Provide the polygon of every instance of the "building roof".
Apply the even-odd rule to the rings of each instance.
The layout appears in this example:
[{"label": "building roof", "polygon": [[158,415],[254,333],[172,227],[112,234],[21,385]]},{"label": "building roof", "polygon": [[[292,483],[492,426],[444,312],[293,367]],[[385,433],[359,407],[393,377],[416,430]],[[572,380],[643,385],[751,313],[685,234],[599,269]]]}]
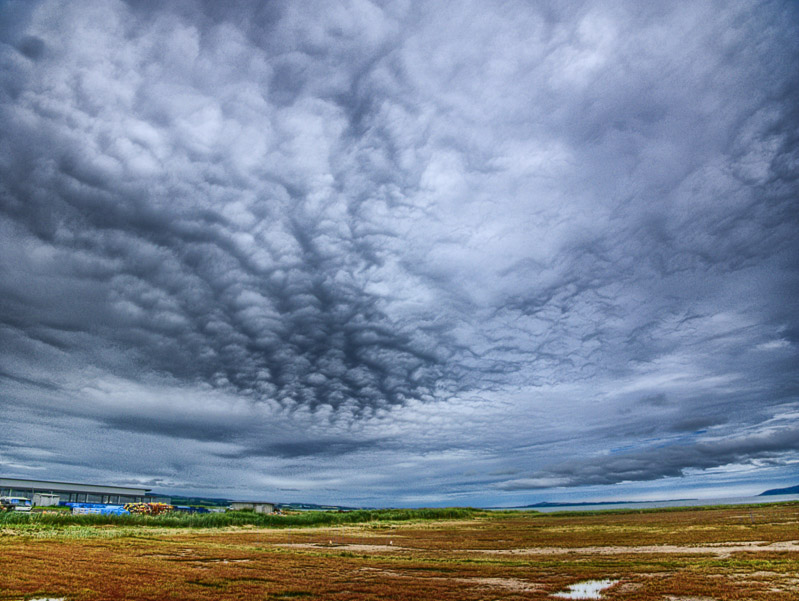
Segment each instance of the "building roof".
[{"label": "building roof", "polygon": [[0,478],[0,487],[22,489],[33,489],[56,490],[66,492],[77,492],[126,495],[133,496],[147,496],[151,489],[126,487],[85,484],[51,481],[46,481],[11,478]]}]

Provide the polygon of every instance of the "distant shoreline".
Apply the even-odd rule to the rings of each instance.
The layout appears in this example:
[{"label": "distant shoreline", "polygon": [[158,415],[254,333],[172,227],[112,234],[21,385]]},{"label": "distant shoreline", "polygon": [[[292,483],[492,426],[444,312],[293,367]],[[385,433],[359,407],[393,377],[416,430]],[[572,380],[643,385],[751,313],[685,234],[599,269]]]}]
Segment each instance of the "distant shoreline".
[{"label": "distant shoreline", "polygon": [[598,511],[616,509],[643,509],[688,508],[709,507],[723,505],[759,505],[783,502],[799,501],[799,494],[772,494],[765,496],[761,495],[745,497],[715,498],[703,499],[682,499],[647,501],[616,501],[561,503],[544,502],[522,506],[488,507],[484,509],[495,510],[538,511],[546,513],[553,512],[590,511],[594,509]]}]

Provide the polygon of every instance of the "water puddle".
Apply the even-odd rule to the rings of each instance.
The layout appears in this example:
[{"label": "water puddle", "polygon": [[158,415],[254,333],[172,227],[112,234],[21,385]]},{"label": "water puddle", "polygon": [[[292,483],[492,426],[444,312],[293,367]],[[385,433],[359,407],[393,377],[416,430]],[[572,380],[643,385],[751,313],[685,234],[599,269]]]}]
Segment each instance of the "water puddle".
[{"label": "water puddle", "polygon": [[567,599],[579,599],[583,600],[596,599],[602,599],[601,591],[608,588],[619,581],[607,579],[605,580],[592,580],[574,584],[569,586],[568,591],[558,592],[551,596]]}]

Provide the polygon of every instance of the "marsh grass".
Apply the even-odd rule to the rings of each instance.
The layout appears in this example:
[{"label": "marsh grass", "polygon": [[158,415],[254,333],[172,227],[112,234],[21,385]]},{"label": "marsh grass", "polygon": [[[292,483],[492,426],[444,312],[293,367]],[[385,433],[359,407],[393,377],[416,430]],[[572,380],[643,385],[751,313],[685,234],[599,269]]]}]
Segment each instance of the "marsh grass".
[{"label": "marsh grass", "polygon": [[[363,599],[470,601],[530,599],[552,601],[552,594],[585,580],[620,580],[604,594],[607,600],[663,601],[667,599],[712,599],[716,601],[796,601],[796,586],[799,581],[799,552],[768,549],[762,545],[798,539],[799,505],[774,504],[753,509],[736,507],[671,511],[557,515],[520,512],[512,514],[466,510],[388,510],[380,512],[308,513],[279,517],[251,513],[204,516],[166,516],[108,520],[108,516],[78,516],[73,524],[48,518],[47,524],[29,516],[14,517],[15,523],[0,526],[0,599],[63,597],[72,601],[96,601],[125,598],[149,601],[188,599],[199,601],[262,601],[266,599],[318,599],[322,601],[352,601]],[[625,548],[641,545],[725,545],[749,540],[752,549],[726,555],[671,552],[632,553]],[[535,549],[569,549],[569,553],[517,553]],[[606,554],[586,551],[590,544],[613,550]]]},{"label": "marsh grass", "polygon": [[[288,515],[259,514],[254,512],[236,511],[223,513],[195,514],[170,513],[155,516],[145,515],[75,515],[64,513],[34,513],[12,512],[0,514],[0,529],[7,528],[34,533],[41,530],[81,527],[115,526],[120,527],[201,528],[205,529],[244,526],[276,528],[328,526],[337,526],[353,524],[465,519],[484,513],[478,510],[465,508],[444,508],[440,509],[407,509],[361,510],[340,513],[334,512],[312,511]],[[75,537],[80,537],[79,530],[69,528]]]}]

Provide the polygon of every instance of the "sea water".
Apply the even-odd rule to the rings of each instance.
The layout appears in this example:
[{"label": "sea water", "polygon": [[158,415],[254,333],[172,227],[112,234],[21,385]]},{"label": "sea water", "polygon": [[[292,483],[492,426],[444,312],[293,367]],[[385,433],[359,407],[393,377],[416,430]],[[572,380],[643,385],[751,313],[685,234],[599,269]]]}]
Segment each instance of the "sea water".
[{"label": "sea water", "polygon": [[619,580],[607,580],[593,580],[577,583],[569,586],[567,591],[555,593],[551,596],[568,599],[602,599],[601,591],[615,584]]}]

